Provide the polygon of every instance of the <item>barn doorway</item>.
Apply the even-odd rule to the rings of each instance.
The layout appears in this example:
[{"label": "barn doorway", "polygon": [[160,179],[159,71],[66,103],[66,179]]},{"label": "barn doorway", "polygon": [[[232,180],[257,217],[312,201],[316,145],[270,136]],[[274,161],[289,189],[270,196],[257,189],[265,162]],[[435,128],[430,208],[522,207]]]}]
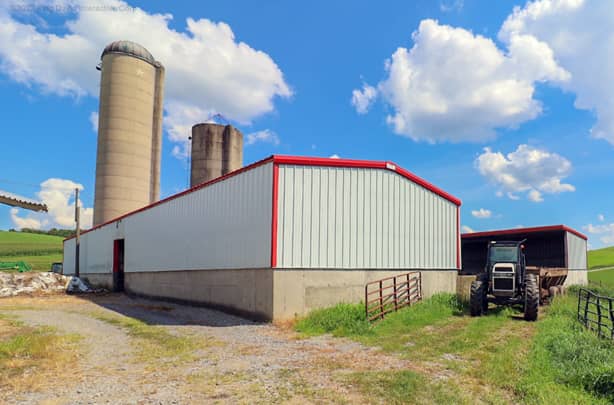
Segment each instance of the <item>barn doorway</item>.
[{"label": "barn doorway", "polygon": [[124,292],[124,239],[114,240],[113,253],[113,292]]}]

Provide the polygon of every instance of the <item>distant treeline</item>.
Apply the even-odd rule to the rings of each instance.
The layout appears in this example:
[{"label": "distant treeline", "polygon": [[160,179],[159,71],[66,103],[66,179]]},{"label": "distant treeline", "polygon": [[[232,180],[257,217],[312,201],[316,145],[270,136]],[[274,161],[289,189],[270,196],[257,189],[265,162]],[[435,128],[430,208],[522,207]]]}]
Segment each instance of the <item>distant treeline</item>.
[{"label": "distant treeline", "polygon": [[27,228],[23,228],[19,231],[13,229],[9,229],[9,232],[21,232],[26,233],[39,234],[55,236],[59,236],[65,238],[71,237],[75,235],[76,231],[69,229],[62,229],[52,228],[48,230],[42,230]]}]

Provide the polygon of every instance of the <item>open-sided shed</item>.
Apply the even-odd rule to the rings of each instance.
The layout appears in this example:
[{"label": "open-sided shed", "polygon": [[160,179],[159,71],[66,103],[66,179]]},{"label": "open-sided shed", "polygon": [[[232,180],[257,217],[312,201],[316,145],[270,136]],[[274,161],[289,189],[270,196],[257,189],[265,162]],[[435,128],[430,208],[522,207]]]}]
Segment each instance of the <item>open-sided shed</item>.
[{"label": "open-sided shed", "polygon": [[527,266],[568,268],[568,274],[566,285],[576,284],[587,285],[587,237],[581,233],[564,225],[509,229],[483,232],[465,233],[461,235],[462,253],[462,274],[475,274],[483,270],[486,262],[487,246],[490,241],[518,241],[526,239],[525,248]]}]

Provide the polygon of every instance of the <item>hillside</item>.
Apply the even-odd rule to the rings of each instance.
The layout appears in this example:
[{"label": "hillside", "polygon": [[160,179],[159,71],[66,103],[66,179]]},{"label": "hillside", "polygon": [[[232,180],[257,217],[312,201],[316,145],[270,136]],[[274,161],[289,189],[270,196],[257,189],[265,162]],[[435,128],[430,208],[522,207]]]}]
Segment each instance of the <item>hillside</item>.
[{"label": "hillside", "polygon": [[44,271],[49,270],[51,263],[62,261],[62,237],[38,234],[15,232],[0,231],[0,262],[24,261],[30,264],[34,270],[40,270]]},{"label": "hillside", "polygon": [[610,247],[588,251],[588,261],[589,269],[608,267],[614,267],[614,246]]}]

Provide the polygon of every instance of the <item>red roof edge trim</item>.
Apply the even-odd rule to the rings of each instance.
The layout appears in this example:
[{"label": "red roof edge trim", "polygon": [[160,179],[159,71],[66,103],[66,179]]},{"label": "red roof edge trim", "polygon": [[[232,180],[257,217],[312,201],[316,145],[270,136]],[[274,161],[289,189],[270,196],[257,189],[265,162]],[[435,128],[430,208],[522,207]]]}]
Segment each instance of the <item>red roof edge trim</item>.
[{"label": "red roof edge trim", "polygon": [[359,160],[347,159],[323,158],[285,156],[275,155],[273,158],[276,163],[293,165],[318,166],[356,168],[362,168],[383,169],[393,171],[415,183],[421,186],[458,206],[462,204],[461,200],[446,192],[441,189],[392,162],[380,161]]},{"label": "red roof edge trim", "polygon": [[[195,191],[209,186],[244,172],[250,170],[268,163],[273,162],[273,156],[271,156],[236,170],[225,175],[195,186],[173,195],[133,211],[129,212],[111,220],[93,227],[80,233],[82,235],[100,228],[123,219],[134,214],[147,210],[161,204],[175,199]],[[74,236],[63,240],[65,241],[75,238]]]},{"label": "red roof edge trim", "polygon": [[490,236],[494,236],[508,234],[531,233],[539,232],[556,231],[565,231],[573,234],[585,240],[588,240],[588,237],[580,232],[565,225],[553,225],[551,226],[544,226],[536,227],[520,228],[508,229],[491,231],[468,233],[463,233],[461,238],[474,238]]},{"label": "red roof edge trim", "polygon": [[[198,185],[133,211],[129,212],[111,220],[93,227],[80,233],[82,235],[123,219],[132,215],[149,209],[161,204],[172,200],[227,179],[234,176],[257,167],[271,162],[279,164],[288,164],[310,166],[345,167],[348,168],[366,168],[390,170],[425,188],[458,206],[462,204],[460,199],[455,197],[421,178],[391,162],[363,160],[308,157],[303,157],[279,155],[273,155],[244,167],[212,180]],[[63,242],[73,239],[75,237],[65,238]]]}]

